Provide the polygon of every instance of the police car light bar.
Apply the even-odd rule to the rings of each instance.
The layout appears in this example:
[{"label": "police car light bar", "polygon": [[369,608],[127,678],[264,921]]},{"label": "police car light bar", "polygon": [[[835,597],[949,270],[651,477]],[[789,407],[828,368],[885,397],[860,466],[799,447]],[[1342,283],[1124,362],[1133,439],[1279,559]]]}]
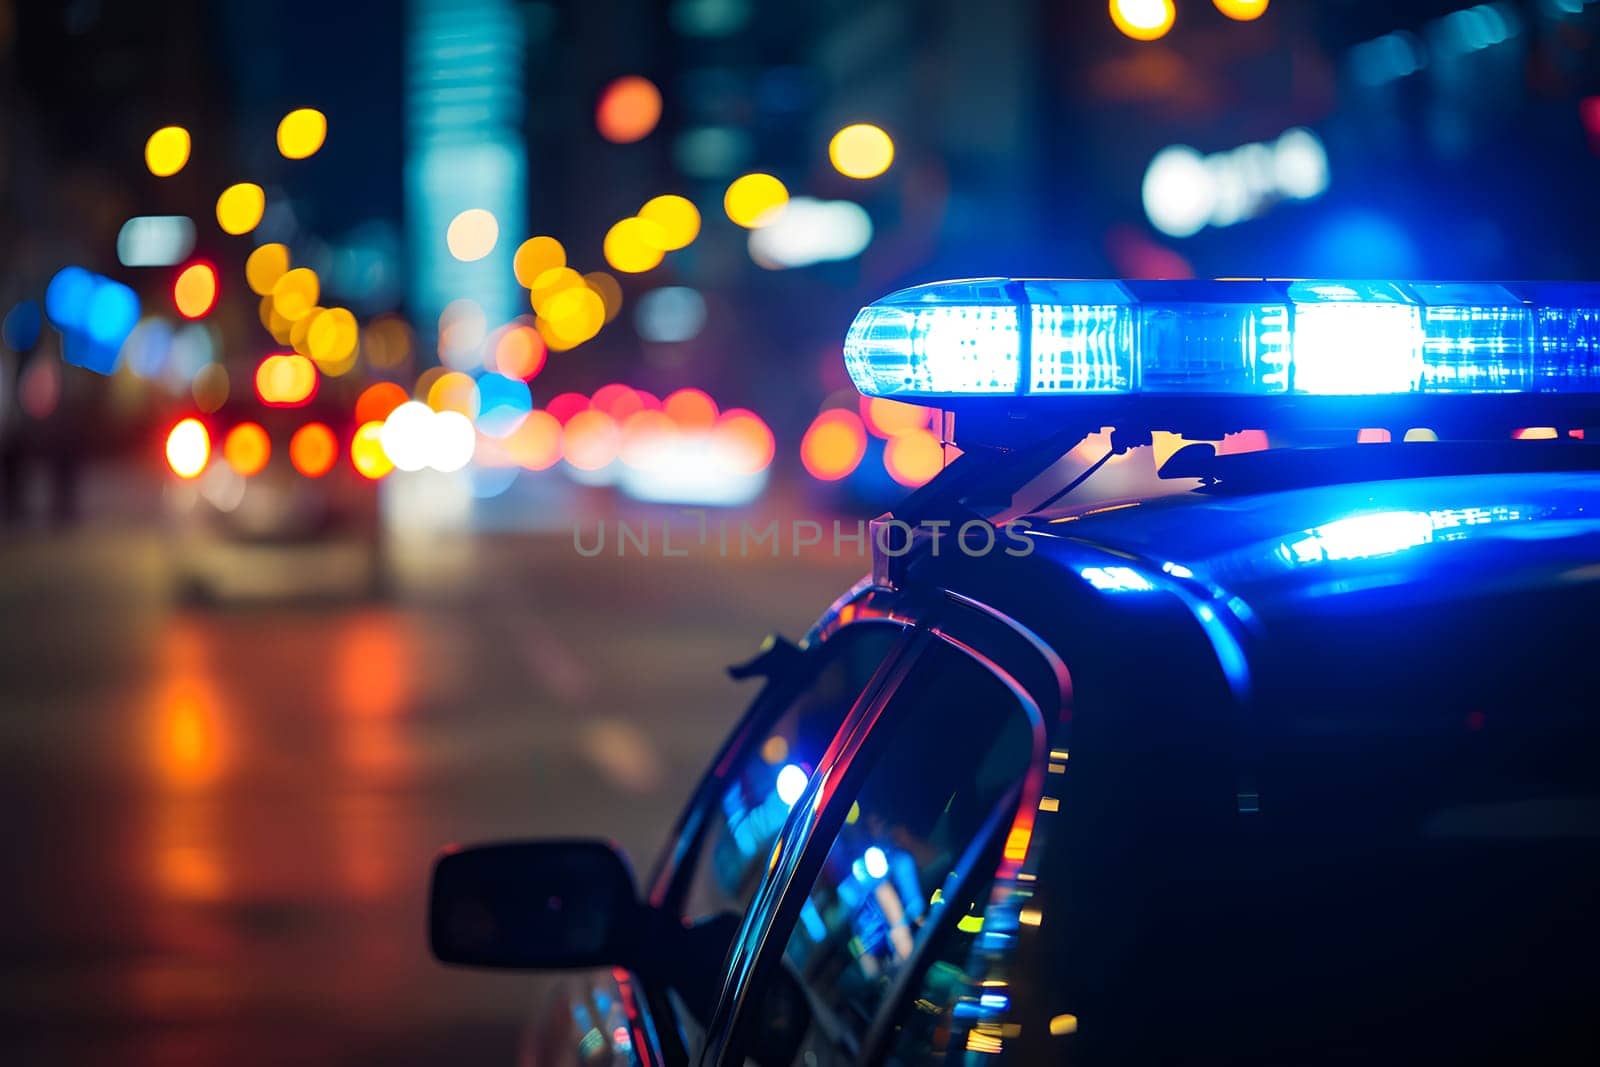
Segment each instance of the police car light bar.
[{"label": "police car light bar", "polygon": [[1600,285],[1581,283],[1435,283],[1351,280],[1106,281],[983,279],[925,285],[897,292],[861,310],[849,330],[843,352],[851,377],[862,394],[962,409],[977,401],[1003,405],[1020,418],[1044,405],[1065,408],[1095,399],[1139,398],[1139,404],[1099,404],[1097,410],[1115,412],[1229,408],[1249,426],[1251,411],[1282,410],[1264,401],[1356,397],[1405,399],[1413,415],[1419,398],[1563,395],[1588,412],[1600,398]]}]

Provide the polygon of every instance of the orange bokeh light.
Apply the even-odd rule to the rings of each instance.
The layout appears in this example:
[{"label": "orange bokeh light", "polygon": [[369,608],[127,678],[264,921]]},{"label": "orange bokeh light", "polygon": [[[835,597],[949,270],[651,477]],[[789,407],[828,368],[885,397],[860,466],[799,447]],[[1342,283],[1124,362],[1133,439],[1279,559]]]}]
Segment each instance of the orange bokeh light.
[{"label": "orange bokeh light", "polygon": [[643,470],[650,469],[657,460],[661,450],[678,430],[672,419],[659,410],[642,409],[634,412],[623,422],[621,430],[620,457],[630,467]]},{"label": "orange bokeh light", "polygon": [[617,458],[620,445],[620,433],[615,421],[608,413],[591,409],[576,413],[566,422],[562,437],[562,455],[570,465],[580,470],[590,471],[602,469]]},{"label": "orange bokeh light", "polygon": [[661,118],[662,102],[661,93],[654,83],[643,77],[631,75],[615,79],[603,90],[596,109],[596,125],[601,135],[610,142],[622,144],[637,142],[651,133]]},{"label": "orange bokeh light", "polygon": [[309,478],[320,478],[331,470],[337,458],[339,449],[337,440],[332,430],[324,424],[314,421],[303,426],[295,432],[290,442],[290,458],[297,471]]},{"label": "orange bokeh light", "polygon": [[745,409],[730,409],[721,416],[715,427],[715,434],[727,444],[732,468],[738,474],[754,474],[766,469],[771,463],[775,454],[775,437],[765,421],[753,412]]},{"label": "orange bokeh light", "polygon": [[529,413],[504,441],[504,446],[511,459],[524,468],[530,470],[545,470],[552,466],[561,458],[563,429],[560,421],[547,411],[536,410]]},{"label": "orange bokeh light", "polygon": [[405,388],[392,382],[379,382],[369,387],[361,393],[356,403],[354,412],[356,425],[361,425],[371,422],[382,422],[396,408],[411,399]]},{"label": "orange bokeh light", "polygon": [[944,466],[943,448],[937,437],[927,429],[916,429],[890,437],[885,448],[884,459],[885,468],[896,482],[906,487],[918,487],[931,480]]},{"label": "orange bokeh light", "polygon": [[235,426],[226,435],[223,447],[224,457],[232,468],[242,476],[248,477],[260,472],[267,465],[271,452],[271,442],[266,432],[258,423],[246,422]]},{"label": "orange bokeh light", "polygon": [[309,358],[298,354],[287,353],[267,356],[258,366],[255,377],[256,390],[261,400],[269,406],[290,407],[302,405],[310,401],[318,388],[318,374],[315,366]]},{"label": "orange bokeh light", "polygon": [[508,327],[499,335],[493,350],[494,369],[503,376],[525,380],[530,380],[538,375],[547,362],[547,347],[542,336],[535,327],[519,324]]},{"label": "orange bokeh light", "polygon": [[703,390],[685,387],[670,394],[663,400],[663,410],[683,429],[709,429],[717,420],[718,408],[713,399]]},{"label": "orange bokeh light", "polygon": [[884,398],[861,397],[860,413],[869,432],[881,438],[888,438],[911,431],[928,427],[933,411],[929,408]]},{"label": "orange bokeh light", "polygon": [[591,398],[590,407],[604,411],[620,422],[644,408],[644,403],[635,390],[623,383],[610,383],[598,389]]},{"label": "orange bokeh light", "polygon": [[802,440],[800,453],[803,466],[815,478],[826,481],[838,480],[852,473],[859,465],[865,453],[867,441],[867,433],[861,419],[855,412],[840,408],[826,410],[818,415],[806,432]]},{"label": "orange bokeh light", "polygon": [[174,283],[173,290],[174,305],[181,316],[192,320],[204,317],[215,307],[218,296],[218,280],[216,271],[209,263],[197,262],[189,265],[180,272]]}]

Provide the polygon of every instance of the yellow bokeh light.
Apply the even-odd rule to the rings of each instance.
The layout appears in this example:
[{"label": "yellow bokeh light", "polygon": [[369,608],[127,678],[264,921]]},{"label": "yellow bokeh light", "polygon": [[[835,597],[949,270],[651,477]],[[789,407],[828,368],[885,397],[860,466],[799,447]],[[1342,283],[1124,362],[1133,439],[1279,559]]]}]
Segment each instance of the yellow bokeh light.
[{"label": "yellow bokeh light", "polygon": [[774,222],[789,201],[789,194],[782,182],[772,175],[758,172],[744,175],[732,182],[725,192],[724,206],[727,215],[735,224],[748,229],[759,228]]},{"label": "yellow bokeh light", "polygon": [[620,284],[614,277],[604,271],[596,271],[583,275],[583,282],[601,297],[605,307],[605,322],[611,322],[621,310],[623,302],[623,296]]},{"label": "yellow bokeh light", "polygon": [[316,304],[320,294],[320,281],[316,273],[309,268],[290,269],[280,276],[272,287],[273,308],[276,313],[291,323],[306,316]]},{"label": "yellow bokeh light", "polygon": [[328,365],[342,365],[355,354],[359,336],[358,326],[354,315],[347,309],[335,306],[312,318],[306,339],[307,352],[326,371]]},{"label": "yellow bokeh light", "polygon": [[583,278],[574,269],[567,267],[556,267],[547,270],[538,275],[530,287],[530,303],[535,311],[542,311],[557,294],[567,289],[584,285]]},{"label": "yellow bokeh light", "polygon": [[477,384],[470,375],[456,371],[447,371],[433,382],[427,393],[427,403],[436,411],[457,411],[472,420],[479,414],[480,396]]},{"label": "yellow bokeh light", "polygon": [[393,468],[393,464],[382,448],[380,436],[383,426],[382,421],[370,421],[360,426],[353,435],[350,447],[351,460],[356,469],[362,476],[374,480],[386,476]]},{"label": "yellow bokeh light", "polygon": [[262,426],[253,422],[244,422],[233,427],[226,435],[223,448],[224,456],[231,467],[242,476],[248,477],[258,473],[265,468],[271,453],[270,439]]},{"label": "yellow bokeh light", "polygon": [[327,130],[327,120],[323,113],[313,108],[300,108],[289,112],[280,122],[277,129],[277,146],[280,153],[287,159],[304,159],[316,153],[323,145]]},{"label": "yellow bokeh light", "polygon": [[269,296],[275,283],[289,268],[290,257],[288,248],[280,243],[268,243],[260,246],[250,253],[245,265],[247,283],[252,291],[261,296]]},{"label": "yellow bokeh light", "polygon": [[1270,0],[1213,0],[1215,7],[1226,17],[1239,21],[1251,21],[1258,18],[1266,12]]},{"label": "yellow bokeh light", "polygon": [[828,150],[830,160],[837,171],[847,177],[864,180],[874,178],[888,170],[894,158],[894,144],[888,134],[878,126],[863,123],[850,125],[839,130],[830,141]]},{"label": "yellow bokeh light", "polygon": [[312,306],[306,314],[294,321],[290,333],[290,345],[299,354],[309,356],[308,338],[311,325],[326,309],[319,306]]},{"label": "yellow bokeh light", "polygon": [[603,252],[609,266],[624,273],[643,273],[659,265],[664,255],[663,249],[666,239],[662,228],[659,224],[636,217],[630,217],[618,221],[606,234],[603,244]]},{"label": "yellow bokeh light", "polygon": [[566,252],[560,241],[551,236],[536,236],[528,239],[519,246],[514,256],[513,269],[519,284],[526,288],[532,289],[537,278],[546,271],[566,266],[567,261]]},{"label": "yellow bokeh light", "polygon": [[191,138],[189,132],[181,126],[167,126],[154,131],[147,140],[145,148],[145,160],[147,168],[152,175],[159,177],[169,177],[181,171],[189,159],[191,150]]},{"label": "yellow bokeh light", "polygon": [[1109,6],[1110,16],[1116,28],[1126,36],[1137,41],[1153,41],[1165,36],[1174,23],[1176,13],[1173,0],[1110,0]]},{"label": "yellow bokeh light", "polygon": [[499,232],[498,222],[492,213],[483,208],[473,208],[461,212],[453,218],[447,229],[446,242],[451,255],[458,260],[468,262],[479,260],[489,255],[497,243]]},{"label": "yellow bokeh light", "polygon": [[663,249],[669,251],[681,249],[688,246],[699,235],[702,219],[699,211],[693,203],[682,196],[668,194],[652,198],[639,210],[638,217],[656,224],[661,228],[663,236]]},{"label": "yellow bokeh light", "polygon": [[568,347],[587,341],[597,334],[605,322],[605,308],[601,295],[582,285],[561,290],[546,305],[541,318]]},{"label": "yellow bokeh light", "polygon": [[265,207],[265,196],[261,186],[246,182],[229,186],[219,196],[216,205],[216,217],[223,231],[232,235],[240,235],[250,232],[260,223]]}]

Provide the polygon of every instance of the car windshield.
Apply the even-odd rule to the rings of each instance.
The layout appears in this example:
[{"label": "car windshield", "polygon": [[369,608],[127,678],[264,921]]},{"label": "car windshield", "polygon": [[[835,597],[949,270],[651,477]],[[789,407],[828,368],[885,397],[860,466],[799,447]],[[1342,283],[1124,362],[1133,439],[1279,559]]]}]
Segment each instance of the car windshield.
[{"label": "car windshield", "polygon": [[[1186,758],[1136,731],[1077,740],[1058,813],[1041,817],[1042,859],[1021,884],[1000,888],[986,935],[966,955],[952,1028],[900,1062],[924,1062],[951,1040],[1032,1063],[1212,1062],[1229,1064],[1459,1062],[1503,1055],[1506,1062],[1597,1062],[1593,966],[1600,953],[1600,784],[1600,730],[1592,688],[1594,585],[1575,576],[1561,591],[1491,596],[1469,604],[1367,617],[1313,617],[1278,629],[1248,724],[1219,726],[1221,744]],[[1095,712],[1080,706],[1078,725]]]}]

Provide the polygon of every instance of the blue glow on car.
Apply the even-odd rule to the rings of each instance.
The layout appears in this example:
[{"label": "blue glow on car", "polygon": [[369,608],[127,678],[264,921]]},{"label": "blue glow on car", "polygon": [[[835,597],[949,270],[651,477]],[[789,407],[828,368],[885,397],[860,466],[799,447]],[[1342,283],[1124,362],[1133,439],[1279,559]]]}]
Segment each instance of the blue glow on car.
[{"label": "blue glow on car", "polygon": [[1087,566],[1078,568],[1078,573],[1096,589],[1112,592],[1149,591],[1155,588],[1151,582],[1136,570],[1130,567],[1114,565],[1115,566]]}]

